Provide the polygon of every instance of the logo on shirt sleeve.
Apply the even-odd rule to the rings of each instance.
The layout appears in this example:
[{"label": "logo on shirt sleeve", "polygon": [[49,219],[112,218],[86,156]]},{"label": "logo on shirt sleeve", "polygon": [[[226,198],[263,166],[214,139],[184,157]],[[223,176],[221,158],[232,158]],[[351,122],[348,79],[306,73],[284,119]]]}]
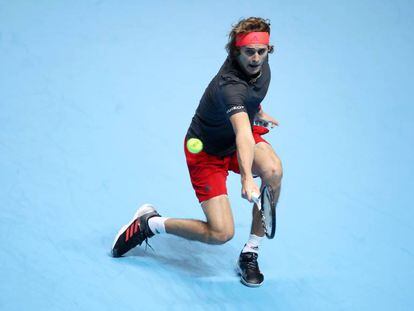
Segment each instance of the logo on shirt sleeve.
[{"label": "logo on shirt sleeve", "polygon": [[232,107],[225,112],[228,114],[233,111],[238,110],[242,110],[246,107],[242,106],[234,106]]}]

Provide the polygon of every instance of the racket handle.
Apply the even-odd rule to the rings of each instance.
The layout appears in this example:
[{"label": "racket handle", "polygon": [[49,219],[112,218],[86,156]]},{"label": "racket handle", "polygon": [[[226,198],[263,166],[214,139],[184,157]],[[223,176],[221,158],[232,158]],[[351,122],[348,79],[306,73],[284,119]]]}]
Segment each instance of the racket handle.
[{"label": "racket handle", "polygon": [[256,203],[257,206],[259,210],[261,209],[260,196],[260,195],[254,192],[253,192],[251,196],[252,199],[254,203]]}]

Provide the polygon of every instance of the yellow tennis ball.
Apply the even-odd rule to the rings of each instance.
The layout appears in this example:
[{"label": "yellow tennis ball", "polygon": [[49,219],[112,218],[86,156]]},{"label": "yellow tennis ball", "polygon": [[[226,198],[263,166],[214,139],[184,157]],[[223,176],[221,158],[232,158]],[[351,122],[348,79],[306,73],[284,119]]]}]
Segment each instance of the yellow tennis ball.
[{"label": "yellow tennis ball", "polygon": [[196,154],[202,151],[203,147],[203,144],[201,140],[197,138],[191,138],[187,141],[186,145],[189,152]]}]

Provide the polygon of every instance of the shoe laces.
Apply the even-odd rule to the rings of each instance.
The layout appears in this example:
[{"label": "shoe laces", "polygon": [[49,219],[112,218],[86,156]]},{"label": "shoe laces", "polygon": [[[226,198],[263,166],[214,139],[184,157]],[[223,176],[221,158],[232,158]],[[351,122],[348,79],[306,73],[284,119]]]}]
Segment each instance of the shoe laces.
[{"label": "shoe laces", "polygon": [[154,248],[150,245],[148,241],[148,237],[146,237],[144,241],[146,245],[145,246],[145,250],[146,252],[148,247],[154,252],[155,252]]},{"label": "shoe laces", "polygon": [[253,253],[246,255],[246,260],[243,262],[245,262],[247,267],[251,269],[258,269],[258,261],[257,263],[258,254],[254,253]]}]

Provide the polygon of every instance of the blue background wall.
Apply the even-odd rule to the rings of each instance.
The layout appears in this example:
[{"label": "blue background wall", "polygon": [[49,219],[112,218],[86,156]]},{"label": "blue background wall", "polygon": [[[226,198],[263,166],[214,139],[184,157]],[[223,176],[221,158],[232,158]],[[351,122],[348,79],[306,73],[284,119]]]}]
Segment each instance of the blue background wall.
[{"label": "blue background wall", "polygon": [[[248,310],[252,308],[286,310],[412,310],[414,306],[411,293],[414,277],[413,172],[414,112],[413,103],[414,7],[411,1],[158,1],[0,1],[0,276],[0,310],[43,310],[188,309]],[[272,82],[263,107],[280,121],[280,127],[267,136],[283,161],[285,173],[278,213],[278,238],[263,243],[259,260],[267,282],[259,289],[251,289],[240,285],[233,266],[248,235],[250,220],[250,205],[240,198],[240,184],[238,175],[230,175],[228,183],[236,224],[236,236],[224,246],[210,246],[165,235],[150,240],[156,251],[136,249],[127,258],[113,259],[108,254],[114,236],[121,225],[128,221],[138,205],[151,201],[164,216],[204,218],[189,182],[182,146],[183,138],[203,91],[226,57],[224,48],[231,25],[241,17],[262,16],[270,19],[276,52],[271,56]]]}]

